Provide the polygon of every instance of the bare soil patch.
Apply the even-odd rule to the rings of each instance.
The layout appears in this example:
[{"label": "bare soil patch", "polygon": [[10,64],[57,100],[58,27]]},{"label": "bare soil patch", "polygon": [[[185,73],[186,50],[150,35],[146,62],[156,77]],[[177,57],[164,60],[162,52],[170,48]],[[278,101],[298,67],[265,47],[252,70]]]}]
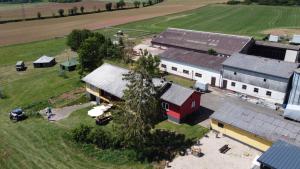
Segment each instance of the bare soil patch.
[{"label": "bare soil patch", "polygon": [[295,34],[300,34],[300,27],[299,29],[291,28],[292,29],[286,28],[277,28],[275,29],[269,29],[262,32],[262,33],[267,34],[269,34],[281,36],[291,36]]},{"label": "bare soil patch", "polygon": [[224,0],[166,0],[165,2],[149,7],[136,9],[116,11],[112,12],[106,12],[94,14],[76,16],[43,20],[27,21],[26,22],[10,23],[0,25],[0,46],[29,42],[41,40],[49,39],[57,37],[63,37],[74,29],[84,29],[82,28],[93,30],[100,29],[109,26],[113,26],[130,22],[142,20],[164,15],[181,12],[194,9],[208,4],[220,2],[224,2]]}]

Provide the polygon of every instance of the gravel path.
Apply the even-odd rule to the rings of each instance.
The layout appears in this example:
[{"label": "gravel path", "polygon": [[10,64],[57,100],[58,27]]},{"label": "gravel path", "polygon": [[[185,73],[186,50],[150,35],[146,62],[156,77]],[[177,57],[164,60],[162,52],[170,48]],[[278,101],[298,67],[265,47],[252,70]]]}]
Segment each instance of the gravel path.
[{"label": "gravel path", "polygon": [[[66,118],[69,117],[70,114],[75,111],[78,110],[88,107],[92,105],[91,103],[86,103],[84,104],[76,105],[60,108],[56,108],[52,109],[52,115],[49,120],[50,121],[58,121]],[[46,111],[47,111],[47,107],[46,109],[40,111],[41,114],[46,118],[47,118]]]}]

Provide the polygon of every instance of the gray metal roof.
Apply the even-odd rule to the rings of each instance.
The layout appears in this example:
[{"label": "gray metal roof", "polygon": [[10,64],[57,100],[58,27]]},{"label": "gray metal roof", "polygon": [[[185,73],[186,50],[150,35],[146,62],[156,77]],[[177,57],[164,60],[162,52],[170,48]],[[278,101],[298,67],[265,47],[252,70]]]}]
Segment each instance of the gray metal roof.
[{"label": "gray metal roof", "polygon": [[160,54],[161,59],[166,59],[182,63],[186,63],[191,65],[198,66],[214,70],[219,71],[222,69],[222,63],[228,58],[226,57],[212,55],[206,54],[208,53],[203,53],[195,52],[187,50],[174,48],[168,48],[164,53]]},{"label": "gray metal roof", "polygon": [[218,53],[229,55],[233,54],[234,52],[238,52],[242,50],[252,39],[251,37],[224,34],[208,32],[189,30],[173,28],[170,28],[160,34],[152,40],[152,44],[153,43],[169,46],[178,47],[188,49],[203,51],[207,51],[210,49],[214,49]]},{"label": "gray metal roof", "polygon": [[299,50],[300,48],[300,46],[298,45],[294,45],[279,43],[264,41],[255,41],[256,46],[257,45],[271,47],[284,49],[295,50]]},{"label": "gray metal roof", "polygon": [[194,90],[172,83],[172,84],[168,90],[160,97],[161,99],[174,104],[180,106],[193,94]]},{"label": "gray metal roof", "polygon": [[54,57],[51,57],[44,55],[32,63],[48,63],[52,61],[53,59],[54,61]]},{"label": "gray metal roof", "polygon": [[223,62],[223,66],[227,66],[240,69],[254,72],[269,75],[283,78],[288,79],[293,74],[294,70],[298,68],[299,64],[297,63],[286,62],[273,59],[266,58],[249,55],[239,53],[235,53],[229,58],[225,61]]},{"label": "gray metal roof", "polygon": [[220,109],[215,112],[211,116],[211,118],[236,127],[254,134],[262,138],[264,138],[270,141],[275,142],[279,140],[282,140],[295,145],[300,146],[300,123],[292,122],[294,121],[287,120],[282,117],[275,114],[261,112],[257,112],[257,111],[249,107],[245,107],[227,102],[225,102],[220,108]]},{"label": "gray metal roof", "polygon": [[123,92],[126,88],[127,81],[123,80],[123,74],[128,74],[129,70],[116,66],[110,64],[104,63],[104,64],[83,78],[82,80],[86,82],[111,94],[120,98],[122,98],[124,93]]},{"label": "gray metal roof", "polygon": [[25,63],[23,62],[25,61],[17,61],[16,65],[19,66]]},{"label": "gray metal roof", "polygon": [[283,141],[277,141],[264,153],[257,159],[257,161],[273,169],[299,169],[300,167],[300,147],[295,146],[290,144]]},{"label": "gray metal roof", "polygon": [[275,35],[270,35],[268,39],[270,42],[278,42],[279,40],[279,36]]},{"label": "gray metal roof", "polygon": [[296,44],[300,44],[300,35],[293,35],[291,42],[292,43]]}]

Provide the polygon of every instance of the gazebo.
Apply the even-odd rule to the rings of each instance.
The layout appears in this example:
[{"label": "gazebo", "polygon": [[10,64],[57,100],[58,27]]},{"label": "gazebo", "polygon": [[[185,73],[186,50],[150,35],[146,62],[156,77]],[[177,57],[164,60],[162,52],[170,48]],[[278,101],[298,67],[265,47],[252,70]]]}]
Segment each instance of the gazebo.
[{"label": "gazebo", "polygon": [[71,59],[69,60],[64,62],[60,64],[61,69],[64,70],[69,71],[73,71],[77,68],[75,67],[80,63],[75,59]]}]

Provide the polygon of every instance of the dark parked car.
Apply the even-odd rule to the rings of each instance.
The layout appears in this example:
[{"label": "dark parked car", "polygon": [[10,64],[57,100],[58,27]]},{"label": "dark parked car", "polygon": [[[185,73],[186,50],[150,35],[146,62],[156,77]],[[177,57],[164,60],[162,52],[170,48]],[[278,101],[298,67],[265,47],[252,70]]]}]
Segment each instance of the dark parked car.
[{"label": "dark parked car", "polygon": [[22,109],[19,108],[17,109],[12,110],[9,114],[10,119],[12,120],[19,121],[24,119],[25,118],[25,114]]},{"label": "dark parked car", "polygon": [[16,70],[18,71],[22,71],[26,70],[26,67],[24,61],[18,61],[16,64]]}]

